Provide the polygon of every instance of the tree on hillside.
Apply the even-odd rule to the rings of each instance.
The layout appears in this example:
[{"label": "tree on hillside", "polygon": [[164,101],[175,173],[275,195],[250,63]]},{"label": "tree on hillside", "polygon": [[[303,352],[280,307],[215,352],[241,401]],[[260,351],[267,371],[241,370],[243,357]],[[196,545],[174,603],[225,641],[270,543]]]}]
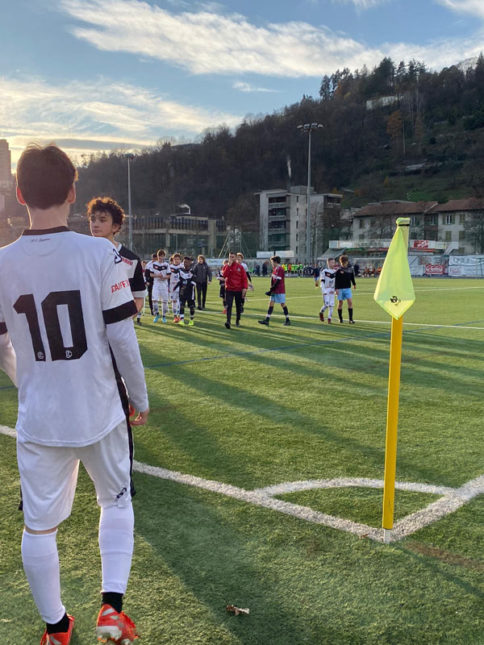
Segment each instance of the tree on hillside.
[{"label": "tree on hillside", "polygon": [[402,148],[402,142],[403,124],[402,115],[400,110],[396,110],[389,115],[387,122],[387,126],[386,130],[391,138],[392,142],[392,149],[397,156]]}]

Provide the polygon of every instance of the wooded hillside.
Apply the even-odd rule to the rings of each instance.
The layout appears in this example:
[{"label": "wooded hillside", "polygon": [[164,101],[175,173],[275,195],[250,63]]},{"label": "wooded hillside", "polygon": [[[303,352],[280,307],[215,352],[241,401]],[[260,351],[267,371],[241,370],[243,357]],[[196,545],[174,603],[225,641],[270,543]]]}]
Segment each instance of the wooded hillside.
[{"label": "wooded hillside", "polygon": [[[164,214],[173,213],[181,202],[189,204],[193,213],[220,217],[247,230],[257,230],[257,200],[253,194],[261,189],[307,183],[307,138],[296,128],[301,123],[320,122],[324,127],[313,134],[313,185],[318,192],[337,190],[345,192],[345,204],[354,206],[381,199],[439,199],[484,195],[484,59],[482,54],[475,64],[465,71],[455,66],[431,73],[421,61],[396,64],[386,57],[372,71],[343,69],[322,78],[318,98],[308,97],[271,115],[242,122],[234,133],[224,126],[205,134],[199,143],[178,146],[167,144],[139,153],[131,164],[133,212],[154,211]],[[127,161],[120,152],[91,158],[80,170],[78,206],[82,207],[93,195],[108,194],[117,199],[127,208]]]}]

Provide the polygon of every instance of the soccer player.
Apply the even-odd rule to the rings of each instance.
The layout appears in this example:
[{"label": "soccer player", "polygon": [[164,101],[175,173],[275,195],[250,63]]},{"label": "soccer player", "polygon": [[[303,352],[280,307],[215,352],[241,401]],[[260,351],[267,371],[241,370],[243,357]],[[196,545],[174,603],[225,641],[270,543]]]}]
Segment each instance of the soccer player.
[{"label": "soccer player", "polygon": [[228,259],[224,259],[223,262],[222,267],[220,267],[217,274],[217,278],[219,281],[220,288],[219,293],[219,297],[222,298],[223,304],[223,313],[225,314],[227,313],[226,309],[225,284],[225,279],[223,276],[223,267],[228,264]]},{"label": "soccer player", "polygon": [[286,303],[285,286],[285,273],[283,268],[281,265],[281,258],[278,256],[274,256],[270,259],[273,270],[271,277],[271,287],[266,293],[270,298],[268,310],[265,320],[258,320],[259,324],[269,326],[271,314],[272,315],[275,303],[281,304],[285,318],[284,326],[288,326],[291,324]]},{"label": "soccer player", "polygon": [[231,315],[234,298],[236,305],[236,326],[239,327],[243,306],[243,301],[247,292],[248,284],[247,274],[243,266],[237,262],[235,253],[229,251],[228,262],[222,269],[222,275],[225,281],[226,318],[225,327],[231,329]]},{"label": "soccer player", "polygon": [[[244,257],[242,253],[238,251],[236,255],[237,261],[240,265],[241,264],[246,272],[247,277],[248,281],[248,290],[253,291],[254,289],[252,282],[250,273],[248,267],[248,266],[244,261]],[[241,313],[245,312],[244,311],[246,297],[245,299],[245,295],[242,300],[242,308]]]},{"label": "soccer player", "polygon": [[152,298],[153,280],[151,274],[153,262],[157,261],[157,253],[153,253],[151,259],[147,263],[145,268],[144,277],[147,290],[148,294],[149,306],[151,315],[154,315]]},{"label": "soccer player", "polygon": [[353,314],[352,294],[351,285],[356,289],[356,284],[353,269],[349,265],[349,261],[348,256],[342,255],[339,260],[340,264],[335,273],[335,288],[338,299],[338,310],[339,322],[343,323],[342,309],[344,300],[347,300],[348,305],[349,323],[354,325]]},{"label": "soccer player", "polygon": [[154,281],[152,294],[154,317],[153,322],[157,323],[160,317],[159,314],[159,301],[162,301],[162,322],[166,323],[166,316],[168,312],[169,289],[170,273],[170,265],[165,259],[166,255],[164,249],[159,249],[157,253],[157,260],[153,262],[152,266],[151,275]]},{"label": "soccer player", "polygon": [[[139,309],[138,310],[136,318],[137,325],[141,325],[141,317],[143,314],[145,306],[145,302],[146,298],[144,298],[143,301],[143,306]],[[145,287],[147,287],[146,274],[146,270],[147,262],[144,260],[142,260],[141,263],[143,279],[145,284]]]},{"label": "soccer player", "polygon": [[109,240],[115,247],[122,260],[125,271],[129,280],[130,286],[136,306],[139,312],[144,305],[144,301],[146,294],[146,290],[140,258],[132,251],[123,245],[115,241],[115,237],[120,231],[125,218],[125,213],[119,204],[114,200],[108,197],[95,197],[87,204],[87,214],[89,221],[91,233],[94,237],[103,237]]},{"label": "soccer player", "polygon": [[170,259],[170,275],[169,290],[173,316],[173,323],[178,323],[180,319],[179,313],[180,311],[180,304],[178,282],[179,284],[179,273],[181,261],[181,257],[179,253],[174,253]]},{"label": "soccer player", "polygon": [[[136,626],[121,610],[131,566],[134,520],[130,491],[130,458],[125,416],[118,392],[110,349],[128,386],[131,403],[139,412],[132,424],[146,424],[149,411],[143,368],[132,320],[136,308],[120,255],[110,242],[72,232],[66,227],[70,206],[75,200],[76,170],[67,155],[55,145],[43,147],[31,143],[23,152],[17,164],[17,198],[29,211],[30,227],[15,242],[0,250],[0,344],[1,364],[18,383],[17,455],[23,501],[24,527],[21,550],[24,568],[37,608],[46,626],[40,645],[70,645],[75,618],[67,614],[61,599],[59,563],[56,540],[58,527],[70,514],[81,460],[94,483],[100,509],[99,539],[102,567],[102,606],[97,619],[97,638],[132,644],[137,637]],[[16,355],[16,374],[12,367],[10,339]]]},{"label": "soccer player", "polygon": [[[183,260],[183,264],[179,269],[178,275],[179,279],[177,286],[179,293],[179,301],[180,311],[178,324],[183,324],[193,326],[194,324],[195,308],[195,283],[192,270],[193,259],[186,255]],[[185,305],[188,305],[190,313],[190,318],[187,322],[184,317]]]},{"label": "soccer player", "polygon": [[335,298],[335,277],[334,258],[327,258],[327,268],[322,268],[319,272],[318,280],[315,280],[315,286],[318,286],[318,281],[322,289],[323,305],[320,310],[319,316],[322,323],[324,320],[324,311],[329,308],[327,322],[331,324]]}]

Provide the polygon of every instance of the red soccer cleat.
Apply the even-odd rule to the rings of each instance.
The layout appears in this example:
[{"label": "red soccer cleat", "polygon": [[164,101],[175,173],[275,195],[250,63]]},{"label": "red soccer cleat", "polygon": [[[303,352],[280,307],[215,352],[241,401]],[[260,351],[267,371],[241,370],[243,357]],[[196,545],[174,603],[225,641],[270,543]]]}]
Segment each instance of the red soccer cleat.
[{"label": "red soccer cleat", "polygon": [[45,631],[40,642],[40,645],[69,645],[71,638],[73,630],[75,620],[73,616],[68,615],[69,623],[69,627],[67,632],[61,632],[53,634],[49,634]]},{"label": "red soccer cleat", "polygon": [[119,613],[109,604],[104,604],[101,608],[97,619],[96,634],[98,642],[110,644],[131,645],[135,640],[139,638],[134,622],[123,612]]},{"label": "red soccer cleat", "polygon": [[321,311],[320,310],[319,317],[321,322],[324,322],[324,313]]}]

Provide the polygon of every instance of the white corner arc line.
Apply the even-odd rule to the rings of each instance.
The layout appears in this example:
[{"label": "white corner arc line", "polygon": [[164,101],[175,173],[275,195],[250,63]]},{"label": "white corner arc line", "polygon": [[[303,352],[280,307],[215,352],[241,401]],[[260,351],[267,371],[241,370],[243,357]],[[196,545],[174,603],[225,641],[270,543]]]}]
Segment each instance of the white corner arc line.
[{"label": "white corner arc line", "polygon": [[403,538],[455,511],[478,495],[484,493],[484,475],[468,482],[458,489],[448,487],[408,482],[396,482],[396,489],[442,495],[440,499],[397,522],[391,532],[390,537],[385,540],[384,531],[361,523],[325,514],[307,507],[277,499],[272,495],[280,495],[298,491],[319,488],[360,487],[383,488],[383,481],[363,478],[346,478],[326,480],[312,480],[286,483],[250,491],[227,484],[144,464],[134,461],[133,467],[135,471],[232,497],[265,508],[277,511],[310,522],[320,524],[380,542],[394,542]]},{"label": "white corner arc line", "polygon": [[[145,464],[134,460],[133,465],[134,471],[166,480],[199,488],[292,516],[302,520],[326,526],[380,542],[391,542],[398,541],[405,537],[455,511],[475,497],[484,493],[484,474],[456,489],[448,487],[408,482],[396,482],[396,489],[442,495],[440,499],[396,522],[389,538],[385,539],[383,530],[349,520],[325,514],[307,507],[277,499],[272,496],[305,490],[350,487],[358,487],[383,488],[383,480],[363,478],[342,478],[310,480],[284,483],[250,491],[231,485]],[[16,439],[16,431],[6,426],[0,426],[0,434]]]}]

